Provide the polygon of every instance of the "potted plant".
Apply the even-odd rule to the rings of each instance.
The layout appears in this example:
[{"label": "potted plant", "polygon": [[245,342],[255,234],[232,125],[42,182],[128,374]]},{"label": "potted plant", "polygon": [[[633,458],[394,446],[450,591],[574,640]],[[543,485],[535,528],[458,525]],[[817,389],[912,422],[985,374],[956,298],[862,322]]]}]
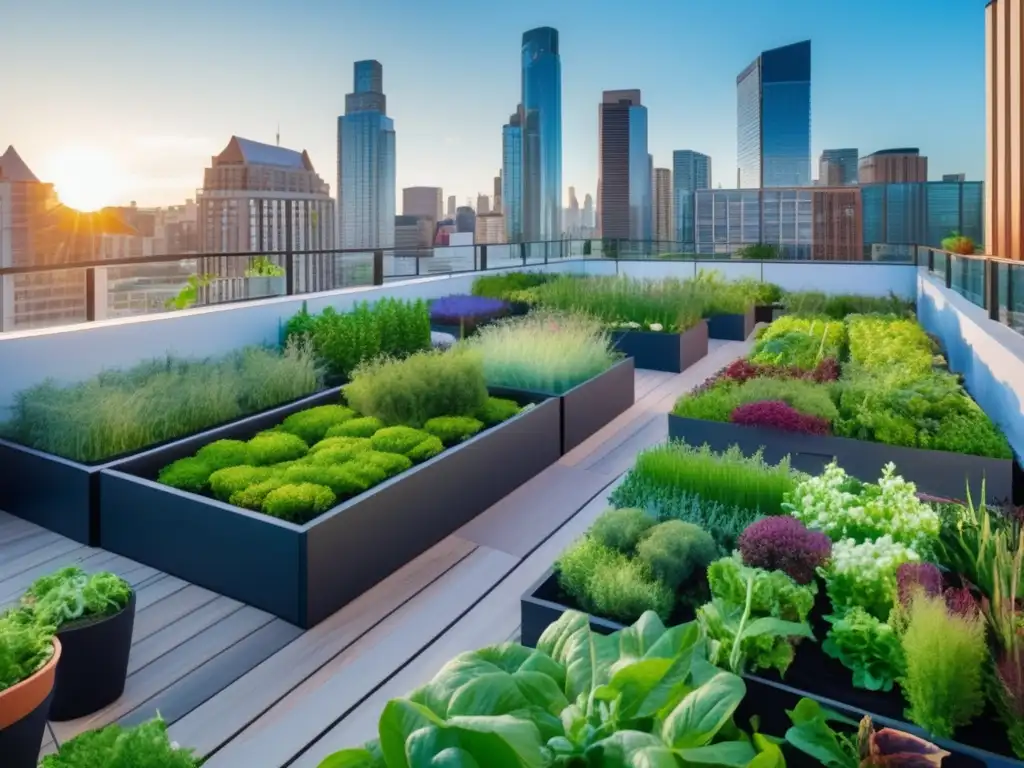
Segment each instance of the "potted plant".
[{"label": "potted plant", "polygon": [[23,606],[34,615],[37,624],[42,627],[52,627],[62,647],[61,661],[57,668],[52,702],[49,712],[51,721],[64,721],[91,714],[116,700],[124,690],[135,615],[135,593],[127,582],[112,573],[102,572],[89,576],[78,567],[68,567],[39,579],[31,585],[21,600]]},{"label": "potted plant", "polygon": [[965,255],[970,255],[974,254],[976,250],[974,242],[971,238],[963,235],[958,232],[954,231],[941,241],[941,248],[946,251],[956,254]]},{"label": "potted plant", "polygon": [[40,626],[32,612],[24,609],[13,609],[0,616],[0,760],[5,768],[34,768],[38,758],[54,686],[56,669],[61,656],[61,642],[54,636],[51,628]]},{"label": "potted plant", "polygon": [[247,297],[251,299],[282,295],[286,292],[285,268],[275,263],[267,256],[261,256],[254,259],[250,266],[245,272]]}]

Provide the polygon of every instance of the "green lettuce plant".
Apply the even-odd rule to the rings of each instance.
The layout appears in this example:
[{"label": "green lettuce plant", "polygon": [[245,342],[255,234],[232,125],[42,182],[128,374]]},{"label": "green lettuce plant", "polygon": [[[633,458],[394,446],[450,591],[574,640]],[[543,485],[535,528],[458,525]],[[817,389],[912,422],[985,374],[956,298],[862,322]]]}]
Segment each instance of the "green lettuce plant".
[{"label": "green lettuce plant", "polygon": [[72,625],[95,620],[118,613],[128,605],[132,594],[131,586],[124,579],[110,572],[100,572],[90,576],[79,567],[67,567],[40,578],[33,582],[21,598],[21,605],[31,609],[41,624],[60,630]]},{"label": "green lettuce plant", "polygon": [[897,586],[896,571],[902,563],[919,561],[920,557],[913,549],[894,541],[888,535],[859,543],[852,539],[846,539],[835,542],[832,553],[832,559],[825,574],[826,590],[835,611],[841,613],[853,607],[859,607],[881,621],[886,621],[897,600]]},{"label": "green lettuce plant", "polygon": [[169,740],[165,722],[159,717],[128,729],[115,724],[97,730],[87,731],[63,743],[58,753],[45,756],[40,764],[40,768],[194,768],[199,765],[191,750],[180,748]]},{"label": "green lettuce plant", "polygon": [[826,655],[838,660],[853,673],[853,686],[872,691],[891,691],[895,681],[904,674],[905,665],[900,638],[889,624],[881,621],[857,606],[851,608],[842,615],[825,617],[832,625],[821,647]]},{"label": "green lettuce plant", "polygon": [[762,364],[793,366],[810,371],[825,359],[842,359],[847,339],[845,325],[841,322],[826,317],[785,315],[772,323],[759,337],[749,357],[752,362]]}]

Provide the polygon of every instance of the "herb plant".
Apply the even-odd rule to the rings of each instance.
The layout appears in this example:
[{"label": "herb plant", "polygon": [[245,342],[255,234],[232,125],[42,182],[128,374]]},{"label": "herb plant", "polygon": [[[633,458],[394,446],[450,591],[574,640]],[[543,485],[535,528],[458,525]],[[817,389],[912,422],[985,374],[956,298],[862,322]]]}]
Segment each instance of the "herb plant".
[{"label": "herb plant", "polygon": [[128,606],[133,590],[124,579],[110,572],[100,572],[90,576],[79,567],[67,567],[40,578],[33,582],[21,599],[21,604],[31,609],[41,624],[60,630],[72,625],[91,621],[116,614]]},{"label": "herb plant", "polygon": [[887,620],[897,598],[897,586],[896,571],[902,563],[919,560],[919,556],[913,549],[894,541],[887,535],[857,544],[852,538],[834,542],[831,564],[825,575],[827,593],[835,610],[839,612],[858,606],[879,620]]},{"label": "herb plant", "polygon": [[914,303],[891,294],[885,297],[878,297],[848,294],[829,295],[814,291],[786,292],[781,302],[789,314],[825,316],[835,320],[842,320],[852,314],[877,314],[903,316],[910,315],[914,310]]},{"label": "herb plant", "polygon": [[45,665],[53,656],[53,627],[41,624],[36,616],[30,609],[11,609],[0,615],[0,692],[5,690],[29,678]]},{"label": "herb plant", "polygon": [[515,293],[533,288],[556,278],[556,275],[540,272],[510,272],[498,275],[487,275],[478,277],[474,280],[471,291],[474,296],[488,297],[497,299],[510,300]]},{"label": "herb plant", "polygon": [[812,416],[824,423],[826,427],[839,415],[826,387],[811,381],[796,379],[764,378],[753,378],[738,384],[723,379],[708,388],[679,398],[672,412],[682,417],[725,422],[733,420],[737,409],[746,405],[768,402],[782,402],[801,414]]},{"label": "herb plant", "polygon": [[58,753],[45,756],[40,764],[40,768],[194,768],[199,763],[190,750],[180,748],[170,742],[164,721],[158,718],[128,729],[115,724],[97,730],[87,731],[63,743]]},{"label": "herb plant", "polygon": [[758,364],[793,366],[805,370],[812,370],[826,359],[842,359],[847,339],[846,328],[842,322],[823,317],[786,315],[773,322],[757,341],[750,355],[751,362]]},{"label": "herb plant", "polygon": [[739,425],[767,428],[810,435],[829,435],[831,430],[829,422],[823,418],[801,413],[784,401],[760,401],[737,406],[730,415],[730,421]]},{"label": "herb plant", "polygon": [[825,654],[836,659],[853,672],[853,686],[872,691],[891,691],[895,681],[903,675],[905,665],[900,637],[889,624],[880,620],[855,605],[840,616],[825,617],[832,623],[822,648]]}]

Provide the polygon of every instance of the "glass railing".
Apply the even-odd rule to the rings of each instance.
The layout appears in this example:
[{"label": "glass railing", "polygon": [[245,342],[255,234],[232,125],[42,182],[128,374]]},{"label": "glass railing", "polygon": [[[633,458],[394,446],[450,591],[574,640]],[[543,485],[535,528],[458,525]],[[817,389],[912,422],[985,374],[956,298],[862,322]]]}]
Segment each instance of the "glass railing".
[{"label": "glass railing", "polygon": [[918,247],[918,264],[938,279],[943,281],[945,285],[977,306],[987,310],[990,318],[1024,334],[1024,263],[980,254],[957,254],[933,248]]}]

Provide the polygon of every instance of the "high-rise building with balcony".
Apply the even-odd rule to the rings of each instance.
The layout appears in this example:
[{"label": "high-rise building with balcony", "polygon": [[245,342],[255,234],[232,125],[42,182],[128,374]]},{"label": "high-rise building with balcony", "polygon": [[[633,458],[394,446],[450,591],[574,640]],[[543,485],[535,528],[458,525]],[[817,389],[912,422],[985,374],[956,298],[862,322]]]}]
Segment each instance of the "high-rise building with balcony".
[{"label": "high-rise building with balcony", "polygon": [[523,171],[522,152],[523,148],[522,113],[521,109],[511,115],[508,123],[503,126],[502,137],[503,166],[501,175],[502,185],[502,203],[505,216],[506,242],[515,243],[523,241],[523,196],[522,177]]},{"label": "high-rise building with balcony", "polygon": [[442,199],[442,189],[435,187],[407,187],[402,190],[403,199],[402,216],[429,216],[435,223],[443,218]]},{"label": "high-rise building with balcony", "polygon": [[675,240],[673,193],[671,168],[655,168],[653,182],[654,239],[662,243],[667,243]]},{"label": "high-rise building with balcony", "polygon": [[818,184],[822,186],[841,186],[858,184],[858,171],[859,151],[855,148],[844,148],[842,149],[824,149],[819,158],[819,173]]},{"label": "high-rise building with balcony", "polygon": [[[282,252],[330,250],[335,247],[335,206],[328,184],[317,174],[307,153],[233,136],[220,154],[212,158],[210,167],[205,169],[203,187],[198,196],[199,251],[206,254],[265,252],[272,262],[284,265]],[[340,286],[334,257],[330,255],[296,257],[293,264],[294,287],[302,291],[316,291]],[[199,258],[199,274],[223,278],[243,278],[249,264],[247,259]],[[219,301],[245,298],[245,285],[239,281],[222,280],[212,283],[208,299]],[[389,229],[393,233],[393,217]]]},{"label": "high-rise building with balcony", "polygon": [[652,240],[652,185],[650,175],[651,164],[647,141],[647,109],[642,105],[640,89],[605,91],[599,109],[599,146],[600,156],[598,190],[598,216],[602,237],[639,241]]},{"label": "high-rise building with balcony", "polygon": [[695,244],[694,213],[694,193],[698,190],[711,188],[711,158],[707,155],[691,150],[675,150],[673,154],[673,238],[685,250],[692,250]]},{"label": "high-rise building with balcony", "polygon": [[521,157],[522,221],[522,236],[525,241],[554,241],[561,237],[562,195],[562,154],[561,75],[558,31],[552,28],[541,27],[523,33],[521,51],[522,73],[522,153]]},{"label": "high-rise building with balcony", "polygon": [[396,151],[394,122],[387,114],[383,82],[382,65],[376,61],[358,61],[354,65],[354,92],[345,96],[345,115],[338,118],[338,230],[342,248],[391,248],[394,243],[394,233],[396,186]]},{"label": "high-rise building with balcony", "polygon": [[738,183],[740,188],[780,187],[810,187],[811,123],[811,42],[807,40],[761,53],[737,78]]},{"label": "high-rise building with balcony", "polygon": [[863,157],[859,161],[859,184],[883,184],[927,182],[928,178],[928,159],[916,148],[899,148],[881,150]]}]

